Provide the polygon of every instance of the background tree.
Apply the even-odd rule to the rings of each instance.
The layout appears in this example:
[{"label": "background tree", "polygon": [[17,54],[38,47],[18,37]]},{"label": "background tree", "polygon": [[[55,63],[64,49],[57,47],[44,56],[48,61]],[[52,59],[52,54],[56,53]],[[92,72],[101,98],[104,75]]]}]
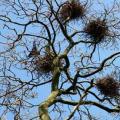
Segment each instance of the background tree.
[{"label": "background tree", "polygon": [[1,0],[0,3],[0,72],[0,114],[2,120],[7,116],[9,120],[13,119],[16,120],[64,120],[95,120],[102,119],[100,115],[96,116],[94,114],[98,114],[97,110],[116,114],[119,120],[120,106],[120,75],[119,77],[120,66],[119,62],[120,58],[119,40],[120,40],[120,0],[103,1],[102,3],[95,0],[94,1],[86,0],[83,1],[73,0],[66,1],[62,0]]}]

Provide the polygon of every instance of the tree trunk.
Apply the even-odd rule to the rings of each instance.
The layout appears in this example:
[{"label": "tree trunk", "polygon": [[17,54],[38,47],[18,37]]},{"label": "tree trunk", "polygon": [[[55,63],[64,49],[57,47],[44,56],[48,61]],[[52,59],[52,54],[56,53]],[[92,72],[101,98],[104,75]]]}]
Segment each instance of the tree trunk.
[{"label": "tree trunk", "polygon": [[40,120],[51,120],[51,119],[48,112],[48,107],[49,107],[54,104],[57,97],[57,95],[58,97],[60,93],[57,89],[56,91],[53,91],[50,95],[47,100],[45,100],[41,105],[40,103],[39,110],[39,116]]}]

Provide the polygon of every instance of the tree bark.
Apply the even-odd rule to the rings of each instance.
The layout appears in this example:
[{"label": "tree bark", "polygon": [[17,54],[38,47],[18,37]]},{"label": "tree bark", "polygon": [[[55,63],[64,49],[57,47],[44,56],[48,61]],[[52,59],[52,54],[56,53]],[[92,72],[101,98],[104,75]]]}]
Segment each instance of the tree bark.
[{"label": "tree bark", "polygon": [[41,105],[40,103],[39,110],[39,116],[40,120],[51,120],[51,119],[48,112],[48,108],[55,103],[57,96],[61,95],[60,94],[60,91],[57,90],[52,92],[51,93],[47,100],[45,100]]}]

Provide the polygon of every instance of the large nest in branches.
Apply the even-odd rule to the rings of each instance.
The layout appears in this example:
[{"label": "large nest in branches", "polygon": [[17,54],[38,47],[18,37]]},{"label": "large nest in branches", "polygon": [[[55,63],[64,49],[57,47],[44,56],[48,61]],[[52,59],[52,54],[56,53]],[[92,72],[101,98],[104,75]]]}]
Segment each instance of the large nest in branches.
[{"label": "large nest in branches", "polygon": [[108,28],[107,24],[105,20],[101,20],[98,18],[97,20],[93,20],[89,22],[86,26],[84,30],[87,36],[88,36],[94,41],[91,41],[95,44],[102,42],[104,39],[108,34]]},{"label": "large nest in branches", "polygon": [[77,19],[81,17],[82,18],[84,16],[85,12],[85,6],[84,5],[80,5],[82,4],[78,2],[79,1],[73,0],[70,2],[66,2],[62,7],[60,11],[60,17],[62,21],[70,20]]},{"label": "large nest in branches", "polygon": [[96,83],[96,85],[98,89],[101,93],[101,94],[105,94],[103,95],[111,97],[119,96],[120,95],[119,90],[120,90],[120,86],[119,82],[112,77],[110,76],[106,76],[108,77],[105,77],[101,79],[99,79]]},{"label": "large nest in branches", "polygon": [[46,54],[45,56],[36,58],[36,60],[34,62],[34,70],[40,73],[48,73],[52,71],[53,71],[54,65],[53,64],[54,56],[51,54]]}]

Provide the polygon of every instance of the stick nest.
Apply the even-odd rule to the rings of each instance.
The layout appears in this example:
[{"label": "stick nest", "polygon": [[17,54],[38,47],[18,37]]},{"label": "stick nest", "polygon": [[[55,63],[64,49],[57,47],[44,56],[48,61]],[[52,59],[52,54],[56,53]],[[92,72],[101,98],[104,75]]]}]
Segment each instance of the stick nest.
[{"label": "stick nest", "polygon": [[82,18],[83,17],[85,12],[85,8],[83,4],[82,6],[80,2],[79,4],[79,2],[74,0],[75,1],[67,2],[62,6],[62,7],[60,11],[60,17],[62,21],[65,21],[69,19],[70,20],[77,19],[81,17]]},{"label": "stick nest", "polygon": [[38,57],[34,62],[34,65],[35,69],[34,67],[35,71],[42,73],[48,73],[52,71],[54,67],[53,63],[54,57],[52,54],[48,54],[42,57]]},{"label": "stick nest", "polygon": [[84,30],[87,35],[88,36],[92,39],[95,44],[100,43],[102,40],[103,42],[103,40],[108,34],[108,27],[105,20],[102,20],[98,19],[96,20],[90,21],[87,25]]},{"label": "stick nest", "polygon": [[96,85],[98,89],[101,93],[101,94],[105,94],[103,95],[111,97],[119,96],[120,95],[119,92],[120,88],[120,84],[112,77],[110,76],[106,76],[108,77],[105,77],[101,79],[99,79],[96,83]]}]

